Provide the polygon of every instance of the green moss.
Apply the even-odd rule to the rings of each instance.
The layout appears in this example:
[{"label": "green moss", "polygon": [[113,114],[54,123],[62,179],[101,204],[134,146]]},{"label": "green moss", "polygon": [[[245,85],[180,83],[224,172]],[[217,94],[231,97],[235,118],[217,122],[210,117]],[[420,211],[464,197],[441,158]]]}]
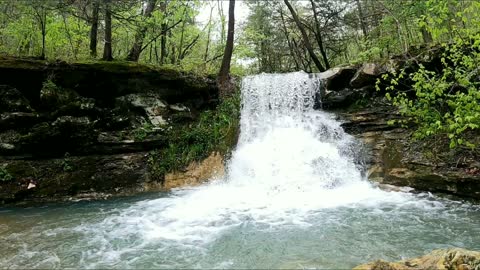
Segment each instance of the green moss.
[{"label": "green moss", "polygon": [[223,154],[228,154],[232,147],[236,142],[237,138],[240,114],[240,98],[238,94],[223,101],[216,109],[203,112],[199,117],[199,121],[191,125],[182,127],[178,129],[171,129],[167,134],[169,146],[160,150],[152,151],[149,155],[148,161],[152,174],[156,176],[162,176],[169,172],[183,169],[190,163],[194,161],[199,161],[207,157],[212,152],[217,151]]},{"label": "green moss", "polygon": [[101,71],[117,73],[128,72],[138,73],[153,72],[160,72],[163,74],[168,74],[177,77],[181,75],[181,71],[170,67],[160,67],[156,66],[125,61],[92,61],[75,62],[69,63],[73,66],[84,67],[96,69]]}]

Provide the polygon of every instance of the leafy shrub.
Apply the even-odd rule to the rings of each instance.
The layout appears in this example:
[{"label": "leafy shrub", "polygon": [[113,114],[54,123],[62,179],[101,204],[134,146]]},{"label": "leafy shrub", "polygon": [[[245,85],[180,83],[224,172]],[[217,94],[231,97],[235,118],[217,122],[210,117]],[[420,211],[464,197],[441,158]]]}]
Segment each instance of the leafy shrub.
[{"label": "leafy shrub", "polygon": [[[467,40],[457,38],[453,44],[444,45],[441,60],[441,72],[436,72],[428,69],[420,63],[417,71],[408,75],[413,83],[412,87],[413,93],[406,91],[397,91],[398,83],[407,76],[405,70],[393,75],[384,75],[383,79],[389,80],[386,96],[394,105],[398,106],[400,113],[407,118],[401,121],[403,124],[412,123],[416,126],[414,137],[418,139],[423,139],[433,136],[444,136],[449,139],[451,149],[460,146],[466,146],[470,148],[476,147],[467,137],[468,131],[478,130],[480,123],[480,65],[480,33]],[[376,89],[379,90],[379,82]]]},{"label": "leafy shrub", "polygon": [[0,167],[0,180],[1,182],[5,182],[12,181],[14,178],[7,170],[6,168],[2,167]]}]

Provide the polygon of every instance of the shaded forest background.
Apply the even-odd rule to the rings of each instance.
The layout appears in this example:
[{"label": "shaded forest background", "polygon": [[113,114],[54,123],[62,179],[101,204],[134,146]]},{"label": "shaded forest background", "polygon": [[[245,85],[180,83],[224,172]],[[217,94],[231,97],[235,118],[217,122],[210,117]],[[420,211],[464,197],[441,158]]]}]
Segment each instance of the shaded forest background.
[{"label": "shaded forest background", "polygon": [[[250,10],[247,19],[236,24],[235,43],[232,66],[232,72],[241,75],[249,73],[303,70],[309,72],[322,71],[333,66],[382,59],[407,52],[413,48],[427,47],[436,44],[452,42],[456,38],[467,39],[480,30],[480,2],[467,0],[346,0],[264,1],[241,1]],[[226,43],[229,1],[166,0],[19,0],[17,1],[0,1],[0,52],[9,55],[78,61],[105,60],[130,61],[176,68],[201,73],[217,73],[220,67]],[[201,21],[197,18],[200,12],[206,17],[208,21]]]}]

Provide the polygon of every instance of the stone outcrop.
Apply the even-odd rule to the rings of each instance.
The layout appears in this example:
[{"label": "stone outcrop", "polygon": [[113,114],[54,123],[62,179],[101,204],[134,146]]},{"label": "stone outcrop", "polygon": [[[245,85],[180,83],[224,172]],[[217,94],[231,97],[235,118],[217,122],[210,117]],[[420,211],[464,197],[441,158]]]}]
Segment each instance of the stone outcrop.
[{"label": "stone outcrop", "polygon": [[[412,130],[408,127],[401,128],[397,125],[389,124],[390,120],[398,120],[402,118],[395,107],[385,100],[385,93],[376,91],[375,84],[385,73],[391,73],[400,68],[406,68],[408,72],[413,72],[415,67],[400,59],[393,59],[380,64],[368,63],[358,66],[331,69],[317,76],[323,81],[324,91],[316,107],[337,112],[345,130],[361,139],[364,143],[368,153],[367,160],[367,175],[369,179],[383,185],[407,186],[423,191],[438,192],[473,198],[480,199],[480,163],[478,157],[461,150],[450,150],[447,142],[440,142],[434,147],[427,142],[414,141],[412,137]],[[437,53],[430,57],[420,60],[424,65],[434,69],[437,64],[439,54]],[[401,87],[408,87],[408,81],[404,81]]]},{"label": "stone outcrop", "polygon": [[223,169],[222,159],[219,154],[213,154],[203,162],[194,162],[183,171],[165,175],[152,172],[149,152],[167,147],[176,130],[186,130],[197,121],[201,112],[216,105],[218,95],[214,80],[168,70],[158,70],[146,66],[117,63],[69,64],[62,62],[52,62],[12,59],[0,59],[0,168],[3,176],[0,180],[0,203],[34,200],[49,200],[89,194],[126,194],[134,192],[161,190],[202,182]]},{"label": "stone outcrop", "polygon": [[178,172],[174,172],[170,173],[165,176],[165,188],[169,189],[174,188],[185,186],[194,186],[199,185],[203,183],[207,180],[212,178],[216,178],[220,177],[224,175],[225,171],[223,156],[219,152],[215,152],[201,162],[192,162],[184,171]]},{"label": "stone outcrop", "polygon": [[431,269],[442,270],[475,270],[480,269],[480,252],[476,251],[471,251],[459,248],[452,248],[454,249],[440,250],[435,250],[428,254],[422,257],[396,262],[388,262],[380,260],[373,262],[357,266],[353,269],[358,270],[427,270]]},{"label": "stone outcrop", "polygon": [[40,94],[43,84],[49,80],[67,91],[71,90],[83,97],[96,99],[97,103],[105,106],[112,105],[112,97],[118,97],[134,93],[157,93],[164,100],[170,104],[183,103],[196,108],[207,105],[218,98],[218,93],[214,80],[204,77],[200,77],[170,69],[159,69],[151,66],[117,62],[76,63],[56,62],[51,62],[36,60],[0,57],[0,85],[7,85],[17,89],[28,99],[33,106],[37,106],[40,102]]},{"label": "stone outcrop", "polygon": [[359,67],[351,66],[331,69],[318,75],[319,79],[323,81],[324,93],[319,102],[324,109],[342,109],[347,108],[352,105],[358,103],[358,101],[368,99],[376,96],[375,85],[376,80],[382,75],[387,68],[377,64],[369,63]]},{"label": "stone outcrop", "polygon": [[24,97],[22,93],[15,88],[7,85],[0,85],[0,113],[5,112],[31,112],[32,110],[30,106],[30,102]]},{"label": "stone outcrop", "polygon": [[367,150],[367,177],[372,181],[382,184],[411,187],[418,190],[444,193],[471,198],[480,199],[480,164],[475,158],[460,151],[450,150],[448,146],[437,153],[432,152],[432,147],[423,142],[413,140],[411,130],[387,123],[390,121],[401,118],[394,107],[390,106],[387,102],[381,99],[374,99],[368,107],[353,110],[339,113],[339,118],[343,121],[342,125],[347,132],[362,140]]}]

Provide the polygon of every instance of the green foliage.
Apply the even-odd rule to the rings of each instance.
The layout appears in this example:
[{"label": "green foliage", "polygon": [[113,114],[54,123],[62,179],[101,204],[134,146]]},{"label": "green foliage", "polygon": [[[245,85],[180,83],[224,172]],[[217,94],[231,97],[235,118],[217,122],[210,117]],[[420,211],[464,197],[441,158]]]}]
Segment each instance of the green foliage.
[{"label": "green foliage", "polygon": [[[145,1],[139,0],[109,1],[112,15],[112,40],[113,58],[117,61],[125,60],[130,51],[139,29],[144,29],[144,37],[139,62],[148,64],[173,67],[178,70],[195,72],[201,74],[218,74],[224,48],[224,40],[219,38],[225,36],[226,30],[219,26],[225,26],[225,16],[219,18],[215,13],[227,7],[224,1],[175,0],[163,1],[158,1],[150,17],[143,16],[140,12]],[[95,1],[99,3],[99,19],[97,35],[97,56],[101,57],[105,36],[104,17],[106,5],[104,0],[87,1],[81,0],[72,1],[58,0],[38,0],[34,1],[0,1],[0,8],[3,12],[0,16],[0,53],[17,56],[38,57],[42,55],[43,39],[45,33],[45,55],[47,59],[60,59],[68,61],[78,61],[95,60],[90,54],[90,36]],[[214,13],[208,22],[198,20],[198,16],[205,6],[211,6]],[[236,64],[234,58],[232,64],[236,69],[236,73],[243,73],[241,64]]]},{"label": "green foliage", "polygon": [[159,176],[169,172],[182,169],[192,162],[206,158],[211,152],[216,151],[226,154],[235,143],[238,130],[240,111],[240,98],[238,94],[225,100],[218,106],[216,110],[211,110],[201,113],[198,122],[190,126],[183,127],[179,130],[170,130],[170,133],[166,135],[169,139],[169,146],[163,149],[150,152],[148,161],[153,174]]},{"label": "green foliage", "polygon": [[470,142],[467,135],[469,131],[477,130],[480,126],[480,66],[480,34],[474,34],[465,39],[459,37],[455,38],[453,43],[444,46],[441,61],[441,72],[429,70],[421,63],[417,71],[408,75],[413,83],[413,93],[397,91],[398,83],[405,78],[406,74],[404,70],[398,74],[391,76],[385,75],[384,79],[390,79],[390,85],[386,88],[387,92],[386,97],[399,107],[400,113],[406,117],[402,124],[414,123],[416,128],[413,136],[418,139],[423,139],[435,136],[442,136],[449,139],[451,149],[460,146],[466,146],[470,148],[475,148],[474,144]]},{"label": "green foliage", "polygon": [[154,127],[150,122],[146,122],[141,126],[134,130],[133,134],[135,141],[141,141],[145,140],[148,136],[150,134],[154,132]]},{"label": "green foliage", "polygon": [[65,153],[64,159],[62,160],[61,165],[63,171],[66,172],[72,172],[74,169],[74,167],[69,153]]},{"label": "green foliage", "polygon": [[59,88],[52,80],[50,77],[49,79],[45,80],[42,85],[42,89],[41,92],[47,95],[51,93],[55,93],[58,92]]},{"label": "green foliage", "polygon": [[373,62],[379,59],[380,58],[382,49],[380,47],[374,46],[369,46],[365,45],[368,49],[362,51],[358,53],[355,59],[350,62],[353,64],[359,64],[367,62]]},{"label": "green foliage", "polygon": [[12,181],[14,178],[8,171],[5,167],[0,166],[0,182],[5,182]]}]

